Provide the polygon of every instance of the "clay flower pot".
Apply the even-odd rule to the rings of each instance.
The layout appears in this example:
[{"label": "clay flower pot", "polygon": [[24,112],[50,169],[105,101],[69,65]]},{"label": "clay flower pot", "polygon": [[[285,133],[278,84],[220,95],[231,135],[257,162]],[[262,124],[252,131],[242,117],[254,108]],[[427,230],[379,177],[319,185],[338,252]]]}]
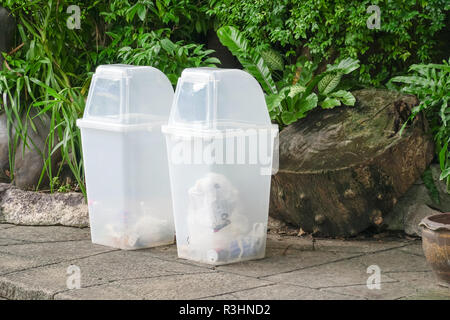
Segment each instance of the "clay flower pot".
[{"label": "clay flower pot", "polygon": [[422,242],[423,248],[427,261],[431,266],[437,277],[440,285],[450,287],[450,213],[442,213],[429,216],[424,218],[419,225],[422,227]]}]

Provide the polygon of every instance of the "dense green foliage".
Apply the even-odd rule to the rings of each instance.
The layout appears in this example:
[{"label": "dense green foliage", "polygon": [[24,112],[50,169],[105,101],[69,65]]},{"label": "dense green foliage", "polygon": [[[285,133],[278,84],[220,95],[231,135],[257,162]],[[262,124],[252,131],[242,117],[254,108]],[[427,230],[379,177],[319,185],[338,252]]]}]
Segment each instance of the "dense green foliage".
[{"label": "dense green foliage", "polygon": [[324,72],[314,74],[318,66],[303,56],[299,57],[294,65],[286,65],[282,56],[274,50],[265,48],[261,53],[258,48],[252,48],[248,40],[235,28],[228,26],[219,29],[217,33],[220,40],[238,59],[247,71],[259,81],[266,94],[266,101],[272,119],[281,124],[288,125],[306,116],[308,112],[319,106],[325,109],[330,109],[342,104],[351,106],[355,105],[355,98],[350,92],[339,88],[342,76],[350,73],[359,67],[358,61],[351,58],[344,59],[333,65],[328,65]]},{"label": "dense green foliage", "polygon": [[[41,175],[41,183],[45,177],[50,183],[51,191],[57,186],[57,178],[65,164],[69,166],[77,182],[77,187],[84,192],[84,178],[80,134],[76,124],[76,119],[82,116],[91,76],[97,65],[111,63],[128,63],[138,65],[151,65],[163,70],[174,84],[185,67],[212,66],[220,62],[216,59],[207,56],[214,51],[203,49],[204,45],[198,43],[207,31],[208,22],[198,5],[198,1],[189,0],[139,1],[93,1],[87,4],[83,1],[6,0],[0,1],[0,5],[10,9],[18,24],[17,47],[9,54],[4,54],[5,58],[4,68],[0,73],[0,92],[5,101],[0,107],[7,115],[8,125],[14,128],[15,134],[10,139],[10,176],[14,179],[14,158],[20,137],[25,142],[24,146],[35,149],[42,154],[45,165]],[[44,117],[50,120],[51,128],[46,140],[48,153],[37,149],[28,132],[34,129],[32,125],[35,117]],[[71,29],[66,26],[71,13],[66,11],[71,4],[78,5],[81,9],[80,29]],[[63,159],[59,164],[56,172],[51,172],[51,155],[61,151]]]},{"label": "dense green foliage", "polygon": [[450,154],[448,148],[450,141],[450,108],[449,104],[450,96],[450,59],[442,64],[411,65],[410,70],[411,75],[394,77],[391,81],[396,82],[403,83],[404,85],[401,90],[406,93],[413,94],[419,98],[420,104],[412,110],[411,119],[415,118],[420,112],[424,112],[428,119],[435,139],[437,153],[442,173],[440,179],[446,179],[448,189],[450,189]]},{"label": "dense green foliage", "polygon": [[[211,9],[207,12],[216,18],[216,28],[225,25],[235,26],[248,38],[252,46],[260,46],[269,45],[280,50],[284,53],[293,52],[294,58],[309,51],[313,58],[324,58],[333,60],[337,57],[352,57],[361,61],[360,80],[367,84],[378,85],[397,73],[407,69],[412,63],[440,61],[448,56],[449,23],[447,14],[450,7],[449,0],[430,0],[426,1],[406,0],[277,0],[240,1],[228,0],[210,0]],[[380,29],[369,29],[365,23],[372,14],[365,12],[370,5],[378,5],[381,10],[381,18]]]},{"label": "dense green foliage", "polygon": [[[0,74],[1,111],[6,113],[9,127],[16,129],[10,139],[10,175],[14,179],[14,157],[20,138],[26,142],[27,147],[34,148],[34,142],[28,138],[35,117],[46,117],[52,126],[46,141],[49,150],[39,150],[46,164],[40,177],[49,181],[51,190],[67,190],[58,177],[64,166],[70,167],[79,189],[84,192],[84,178],[80,134],[75,122],[82,116],[91,77],[96,67],[102,64],[121,63],[155,66],[165,73],[174,85],[183,68],[220,65],[206,46],[209,32],[217,31],[220,39],[238,59],[244,68],[258,80],[266,94],[266,99],[272,119],[284,126],[304,117],[315,107],[332,108],[341,105],[353,106],[356,100],[348,90],[356,87],[369,85],[382,86],[390,77],[404,75],[412,63],[438,63],[448,56],[448,12],[450,5],[449,0],[264,0],[248,1],[224,0],[0,0],[0,4],[11,11],[18,24],[15,47],[10,53],[4,53],[5,61]],[[449,182],[448,123],[448,65],[411,66],[412,77],[393,79],[406,83],[405,91],[417,94],[422,103],[413,113],[412,117],[422,110],[426,113],[432,125],[444,178]],[[378,5],[381,10],[381,29],[368,29],[366,22],[371,14],[366,11],[369,5]],[[81,7],[80,29],[68,28],[67,23],[72,13],[66,11],[71,4]],[[61,151],[62,159],[54,173],[50,165],[51,155]]]}]

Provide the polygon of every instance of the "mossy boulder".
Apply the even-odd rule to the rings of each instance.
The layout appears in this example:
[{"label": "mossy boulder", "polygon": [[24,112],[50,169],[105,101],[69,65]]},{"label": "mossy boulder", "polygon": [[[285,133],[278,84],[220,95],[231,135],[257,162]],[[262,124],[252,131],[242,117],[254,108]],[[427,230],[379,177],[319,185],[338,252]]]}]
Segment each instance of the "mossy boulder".
[{"label": "mossy boulder", "polygon": [[355,235],[371,226],[381,226],[386,214],[390,212],[398,200],[421,175],[433,158],[433,141],[428,133],[426,120],[420,115],[400,135],[399,131],[409,115],[412,108],[418,104],[416,97],[392,91],[375,89],[364,89],[353,92],[357,101],[355,107],[342,107],[331,110],[317,110],[305,118],[285,128],[280,134],[280,170],[272,179],[270,207],[270,215],[302,229],[306,232],[332,237]]}]

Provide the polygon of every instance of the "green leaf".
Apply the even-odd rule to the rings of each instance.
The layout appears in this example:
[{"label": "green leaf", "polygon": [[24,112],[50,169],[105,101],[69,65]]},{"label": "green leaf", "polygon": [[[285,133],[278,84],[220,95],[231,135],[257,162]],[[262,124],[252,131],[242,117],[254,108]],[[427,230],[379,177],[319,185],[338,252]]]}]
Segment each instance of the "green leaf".
[{"label": "green leaf", "polygon": [[279,93],[272,94],[266,95],[266,102],[269,112],[273,111],[278,108],[281,112],[281,109],[282,111],[281,104],[286,97],[286,93],[289,89],[289,87],[286,87],[281,89]]},{"label": "green leaf", "polygon": [[441,171],[444,171],[446,166],[447,155],[448,151],[448,146],[450,139],[446,142],[442,148],[439,153],[439,160]]},{"label": "green leaf", "polygon": [[344,90],[338,90],[340,91],[333,92],[331,95],[331,97],[339,98],[340,101],[345,105],[350,106],[354,106],[356,101],[356,100],[352,93],[348,91]]},{"label": "green leaf", "polygon": [[262,57],[256,51],[252,49],[247,39],[236,29],[230,26],[225,26],[217,29],[217,34],[221,43],[229,49],[233,55],[237,57],[240,62],[247,71],[256,78],[266,93],[278,93],[275,83],[272,78],[269,68]]},{"label": "green leaf", "polygon": [[175,54],[174,53],[177,48],[177,47],[170,39],[166,38],[165,38],[160,41],[160,43],[162,48],[167,52],[171,54]]},{"label": "green leaf", "polygon": [[433,82],[430,80],[426,79],[422,77],[416,76],[399,76],[392,78],[391,81],[396,82],[400,82],[404,83],[409,84],[419,85],[427,87],[427,86],[431,86]]},{"label": "green leaf", "polygon": [[333,65],[328,65],[327,70],[329,72],[333,71],[334,72],[345,74],[348,74],[359,68],[359,60],[351,58],[347,58],[342,60],[337,64]]},{"label": "green leaf", "polygon": [[447,118],[446,114],[447,108],[447,100],[444,100],[440,109],[440,113],[441,119],[443,123],[444,126],[447,126]]},{"label": "green leaf", "polygon": [[339,74],[328,74],[323,77],[319,82],[318,85],[318,89],[321,94],[326,95],[333,91],[338,85],[342,77],[342,74],[338,73]]},{"label": "green leaf", "polygon": [[440,176],[440,180],[442,180],[450,176],[450,167],[447,168],[441,172]]},{"label": "green leaf", "polygon": [[283,58],[280,53],[270,48],[261,52],[261,55],[263,59],[271,70],[275,70],[282,71],[284,68],[284,63]]},{"label": "green leaf", "polygon": [[205,64],[221,64],[220,60],[218,58],[214,57],[210,57],[206,59],[202,62]]},{"label": "green leaf", "polygon": [[145,6],[144,5],[140,5],[137,10],[137,12],[138,16],[141,21],[144,21],[147,13],[147,10]]},{"label": "green leaf", "polygon": [[317,95],[314,93],[312,93],[300,101],[298,105],[298,112],[302,114],[302,115],[307,113],[309,111],[317,107],[318,99]]},{"label": "green leaf", "polygon": [[281,116],[281,118],[284,124],[288,125],[298,120],[294,112],[283,112]]},{"label": "green leaf", "polygon": [[337,106],[340,106],[341,104],[340,100],[339,100],[335,98],[330,98],[328,97],[322,102],[321,107],[324,109],[331,109]]},{"label": "green leaf", "polygon": [[290,87],[288,96],[291,98],[292,98],[303,92],[305,92],[306,88],[298,83]]}]

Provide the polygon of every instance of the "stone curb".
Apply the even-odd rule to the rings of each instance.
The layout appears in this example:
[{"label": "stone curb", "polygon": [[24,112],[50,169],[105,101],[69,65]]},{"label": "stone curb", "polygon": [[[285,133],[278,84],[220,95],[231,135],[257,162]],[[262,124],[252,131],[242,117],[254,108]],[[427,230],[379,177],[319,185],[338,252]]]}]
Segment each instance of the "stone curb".
[{"label": "stone curb", "polygon": [[75,227],[89,227],[88,208],[85,200],[83,194],[74,192],[64,193],[56,193],[52,194],[48,193],[29,191],[24,191],[10,184],[0,183],[0,222],[9,223],[19,225],[59,225]]}]

